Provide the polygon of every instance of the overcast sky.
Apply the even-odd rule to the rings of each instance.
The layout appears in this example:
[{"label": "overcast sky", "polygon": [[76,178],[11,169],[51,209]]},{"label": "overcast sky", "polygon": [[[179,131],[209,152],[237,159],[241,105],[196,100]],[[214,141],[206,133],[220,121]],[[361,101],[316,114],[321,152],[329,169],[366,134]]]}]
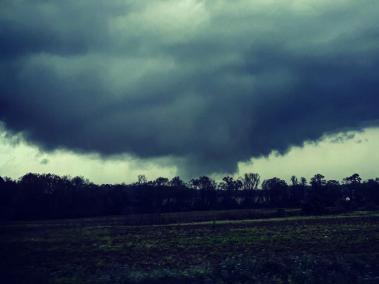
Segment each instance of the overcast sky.
[{"label": "overcast sky", "polygon": [[94,1],[2,0],[0,4],[0,120],[3,125],[0,136],[0,175],[19,176],[26,172],[53,172],[61,174],[83,175],[97,182],[135,181],[138,174],[144,173],[149,177],[180,175],[187,178],[198,175],[239,174],[248,171],[260,172],[265,176],[310,175],[318,171],[332,178],[339,178],[357,171],[366,177],[379,176],[378,137],[379,105],[379,1],[375,0],[236,0],[232,1],[168,0],[141,1],[115,0]]}]

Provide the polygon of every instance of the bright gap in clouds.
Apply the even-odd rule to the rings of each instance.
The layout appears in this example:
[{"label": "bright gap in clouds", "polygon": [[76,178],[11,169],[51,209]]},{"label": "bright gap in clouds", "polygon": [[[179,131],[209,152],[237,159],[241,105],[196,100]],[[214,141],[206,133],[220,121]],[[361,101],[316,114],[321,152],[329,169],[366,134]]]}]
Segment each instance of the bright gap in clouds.
[{"label": "bright gap in clouds", "polygon": [[131,183],[137,181],[138,175],[145,174],[148,179],[154,179],[160,176],[175,176],[176,171],[175,167],[171,166],[163,159],[159,159],[147,161],[142,161],[129,156],[123,156],[111,159],[103,159],[98,155],[92,155],[78,154],[64,150],[60,150],[50,153],[39,150],[36,146],[31,145],[20,139],[16,139],[8,136],[4,133],[0,133],[0,176],[8,176],[16,179],[29,172],[38,173],[52,173],[60,175],[78,176],[82,176],[96,183]]},{"label": "bright gap in clouds", "polygon": [[379,153],[377,150],[377,141],[379,141],[379,128],[368,128],[361,132],[341,133],[326,137],[317,143],[305,143],[304,147],[293,147],[286,155],[282,156],[272,153],[269,157],[257,159],[247,162],[240,162],[238,167],[239,169],[239,174],[252,171],[260,173],[263,179],[271,178],[275,176],[286,179],[288,182],[291,176],[295,175],[299,177],[304,176],[309,180],[314,174],[319,173],[325,175],[327,179],[335,179],[340,180],[354,173],[358,173],[365,179],[379,177]]},{"label": "bright gap in clouds", "polygon": [[[286,154],[282,156],[273,153],[268,157],[261,158],[239,163],[236,176],[249,172],[257,172],[261,174],[262,180],[276,176],[288,180],[292,175],[303,176],[308,179],[318,172],[322,173],[329,179],[341,179],[356,172],[360,173],[364,179],[378,177],[379,159],[379,154],[376,143],[379,139],[379,128],[368,128],[361,132],[350,135],[337,134],[332,136],[326,137],[318,143],[305,143],[304,147],[294,147]],[[41,173],[54,173],[59,175],[82,176],[96,183],[127,183],[136,182],[138,174],[144,174],[151,180],[161,176],[172,178],[178,172],[174,162],[161,159],[141,160],[127,156],[123,156],[115,158],[103,159],[97,155],[87,155],[61,150],[50,153],[41,151],[35,146],[28,144],[21,139],[16,139],[7,135],[3,131],[0,135],[0,176],[8,176],[16,179],[28,172]],[[217,179],[222,176],[213,176]]]}]

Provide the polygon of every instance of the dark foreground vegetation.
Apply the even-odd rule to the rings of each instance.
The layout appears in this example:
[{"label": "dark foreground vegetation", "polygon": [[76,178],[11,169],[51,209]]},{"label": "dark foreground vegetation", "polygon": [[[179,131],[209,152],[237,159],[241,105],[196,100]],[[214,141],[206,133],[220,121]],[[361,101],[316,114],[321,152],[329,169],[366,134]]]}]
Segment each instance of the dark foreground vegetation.
[{"label": "dark foreground vegetation", "polygon": [[315,175],[308,184],[306,180],[292,177],[290,186],[283,180],[276,178],[266,180],[260,185],[259,174],[248,174],[238,179],[226,176],[219,184],[208,177],[201,177],[186,183],[177,177],[170,180],[162,177],[150,182],[142,175],[135,184],[96,185],[80,177],[71,178],[52,175],[27,174],[18,180],[0,178],[0,283],[190,283],[379,283],[379,179],[363,181],[357,173],[341,181],[327,180],[320,174]]},{"label": "dark foreground vegetation", "polygon": [[102,216],[117,215],[156,214],[167,212],[178,212],[208,210],[291,208],[302,208],[303,213],[313,214],[354,210],[376,209],[379,204],[379,178],[362,181],[359,175],[355,174],[344,179],[341,183],[335,180],[327,180],[320,174],[316,174],[309,182],[304,178],[298,179],[292,176],[290,186],[285,181],[278,178],[273,178],[263,181],[260,187],[260,176],[256,174],[246,174],[243,178],[224,177],[222,181],[217,183],[210,178],[205,176],[194,179],[187,183],[176,177],[170,180],[161,177],[153,181],[147,181],[144,176],[140,176],[138,182],[133,184],[101,185],[96,185],[81,177],[62,177],[51,174],[33,174],[29,173],[17,180],[0,177],[0,218],[4,220],[22,220]]},{"label": "dark foreground vegetation", "polygon": [[123,217],[17,222],[0,225],[0,277],[3,283],[110,283],[114,284],[125,283],[379,283],[379,211],[349,213],[342,215],[310,217],[310,216],[244,221],[226,221],[191,224],[148,226],[125,226]]}]

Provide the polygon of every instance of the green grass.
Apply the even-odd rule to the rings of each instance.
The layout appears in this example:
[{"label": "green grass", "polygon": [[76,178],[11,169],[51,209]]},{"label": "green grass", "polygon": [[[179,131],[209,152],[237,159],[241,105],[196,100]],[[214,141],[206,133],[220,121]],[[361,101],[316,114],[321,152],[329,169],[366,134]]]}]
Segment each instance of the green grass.
[{"label": "green grass", "polygon": [[338,216],[306,217],[293,217],[245,221],[223,221],[188,224],[144,226],[127,226],[122,218],[111,218],[108,223],[106,218],[41,222],[24,222],[3,224],[0,229],[0,266],[1,278],[14,283],[177,283],[252,283],[321,283],[377,283],[379,279],[379,213],[358,212],[353,214]]}]

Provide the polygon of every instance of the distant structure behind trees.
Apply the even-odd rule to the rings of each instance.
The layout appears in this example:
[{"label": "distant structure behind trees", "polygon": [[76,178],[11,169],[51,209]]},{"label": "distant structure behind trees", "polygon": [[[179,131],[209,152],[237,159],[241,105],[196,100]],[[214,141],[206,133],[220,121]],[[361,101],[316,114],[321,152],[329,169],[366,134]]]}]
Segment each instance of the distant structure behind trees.
[{"label": "distant structure behind trees", "polygon": [[246,174],[240,178],[226,176],[218,183],[210,177],[204,176],[185,182],[179,177],[175,177],[170,180],[166,178],[161,177],[149,182],[144,175],[139,176],[137,182],[132,184],[111,184],[96,185],[81,177],[62,177],[52,174],[34,174],[30,173],[17,180],[0,177],[0,219],[5,220],[16,220],[39,219],[84,217],[149,213],[174,212],[200,210],[216,210],[262,208],[302,208],[304,213],[321,213],[332,210],[375,209],[379,204],[379,178],[363,181],[358,173],[345,178],[341,183],[335,180],[326,180],[323,175],[317,174],[311,179],[309,185],[304,177],[298,178],[292,175],[290,186],[285,180],[275,177],[263,181],[260,188],[260,175],[255,173]]}]

